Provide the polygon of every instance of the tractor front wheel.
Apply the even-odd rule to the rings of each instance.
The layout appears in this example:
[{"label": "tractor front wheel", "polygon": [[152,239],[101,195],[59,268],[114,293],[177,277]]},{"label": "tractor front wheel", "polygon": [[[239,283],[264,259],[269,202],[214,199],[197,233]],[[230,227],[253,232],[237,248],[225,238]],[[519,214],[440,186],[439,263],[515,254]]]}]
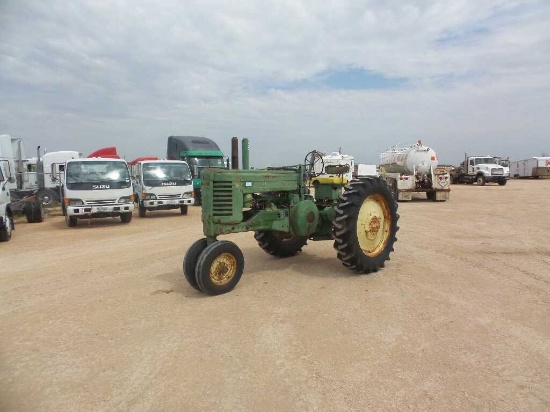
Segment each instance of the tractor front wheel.
[{"label": "tractor front wheel", "polygon": [[207,246],[207,240],[205,237],[194,242],[189,248],[186,253],[184,257],[183,266],[183,270],[184,276],[188,283],[195,289],[200,291],[201,290],[197,283],[196,276],[196,269],[197,263],[199,256],[204,250]]},{"label": "tractor front wheel", "polygon": [[264,251],[273,256],[280,257],[289,257],[298,254],[307,243],[307,237],[303,236],[293,236],[285,232],[277,231],[256,231],[254,236],[259,245]]},{"label": "tractor front wheel", "polygon": [[387,183],[378,178],[368,178],[352,181],[346,188],[341,197],[341,201],[335,209],[336,215],[333,225],[334,248],[336,249],[338,257],[346,267],[360,273],[376,272],[380,268],[384,267],[385,261],[390,259],[389,256],[392,251],[398,229],[397,223],[399,218],[397,211],[398,206]]},{"label": "tractor front wheel", "polygon": [[195,272],[197,284],[202,291],[210,295],[217,295],[229,292],[234,288],[239,281],[242,275],[244,267],[244,257],[237,245],[229,241],[216,241],[205,248],[199,256]]}]

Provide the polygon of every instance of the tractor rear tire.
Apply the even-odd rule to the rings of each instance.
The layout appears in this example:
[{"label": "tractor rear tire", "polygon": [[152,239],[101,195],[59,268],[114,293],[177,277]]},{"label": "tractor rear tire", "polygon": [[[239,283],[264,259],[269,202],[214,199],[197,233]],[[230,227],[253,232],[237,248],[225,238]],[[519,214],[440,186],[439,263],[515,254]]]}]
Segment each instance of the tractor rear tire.
[{"label": "tractor rear tire", "polygon": [[389,255],[394,250],[393,245],[397,239],[396,234],[399,228],[397,224],[399,217],[397,213],[397,204],[389,186],[380,178],[366,178],[352,181],[345,189],[340,198],[341,202],[335,207],[336,217],[333,223],[332,233],[337,256],[346,267],[359,273],[365,273],[376,272],[385,265],[385,261],[390,259]]},{"label": "tractor rear tire", "polygon": [[244,269],[244,257],[237,245],[232,242],[223,240],[225,241],[217,241],[207,246],[199,256],[195,272],[198,286],[205,293],[211,295],[218,295],[226,293],[234,289],[241,277]]},{"label": "tractor rear tire", "polygon": [[275,231],[256,231],[254,236],[260,247],[267,253],[273,256],[280,257],[291,257],[301,252],[303,246],[306,246],[308,238],[304,236],[293,236],[285,232]]},{"label": "tractor rear tire", "polygon": [[188,283],[196,290],[201,291],[201,290],[197,283],[196,276],[196,269],[197,263],[199,256],[204,250],[207,246],[207,240],[205,237],[194,242],[189,248],[186,253],[184,257],[183,264],[183,270],[184,276]]}]

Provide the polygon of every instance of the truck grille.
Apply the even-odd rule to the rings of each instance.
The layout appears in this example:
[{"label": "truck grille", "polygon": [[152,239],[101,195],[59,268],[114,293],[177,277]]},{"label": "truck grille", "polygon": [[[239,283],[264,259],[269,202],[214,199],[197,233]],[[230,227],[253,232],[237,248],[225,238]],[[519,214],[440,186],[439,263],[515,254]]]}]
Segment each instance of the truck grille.
[{"label": "truck grille", "polygon": [[503,175],[504,173],[503,169],[497,168],[492,168],[491,170],[491,174],[494,175]]},{"label": "truck grille", "polygon": [[233,201],[232,194],[232,183],[223,181],[219,182],[213,181],[213,216],[232,216]]},{"label": "truck grille", "polygon": [[157,194],[157,199],[162,200],[170,200],[179,199],[183,196],[180,194],[171,194],[165,195],[159,194],[158,196]]},{"label": "truck grille", "polygon": [[86,200],[86,205],[89,206],[102,206],[113,205],[117,203],[117,199],[105,199],[101,200]]}]

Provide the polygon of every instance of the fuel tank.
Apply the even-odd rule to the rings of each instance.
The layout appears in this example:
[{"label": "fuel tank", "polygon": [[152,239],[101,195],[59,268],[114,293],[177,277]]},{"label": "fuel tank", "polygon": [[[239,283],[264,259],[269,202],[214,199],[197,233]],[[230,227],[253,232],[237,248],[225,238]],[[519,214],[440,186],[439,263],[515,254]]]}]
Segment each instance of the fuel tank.
[{"label": "fuel tank", "polygon": [[420,140],[416,144],[405,147],[393,147],[380,154],[380,167],[389,173],[398,173],[410,175],[415,174],[429,174],[431,168],[435,168],[438,164],[436,152],[431,148],[423,145]]}]

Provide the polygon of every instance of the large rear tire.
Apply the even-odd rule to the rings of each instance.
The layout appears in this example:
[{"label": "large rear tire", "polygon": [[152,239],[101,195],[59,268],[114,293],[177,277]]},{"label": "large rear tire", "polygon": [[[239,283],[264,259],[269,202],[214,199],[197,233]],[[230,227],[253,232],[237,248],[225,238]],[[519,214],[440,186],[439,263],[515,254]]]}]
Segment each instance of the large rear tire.
[{"label": "large rear tire", "polygon": [[366,178],[352,181],[345,189],[341,197],[341,201],[335,209],[336,217],[333,223],[334,248],[337,252],[337,256],[347,268],[360,273],[376,272],[380,268],[384,267],[386,261],[390,259],[389,255],[394,250],[393,245],[397,239],[396,234],[399,228],[397,224],[399,217],[397,213],[397,203],[387,183],[378,178]]},{"label": "large rear tire", "polygon": [[186,253],[184,257],[183,264],[183,270],[184,276],[188,283],[195,289],[201,291],[201,290],[197,283],[196,276],[196,269],[197,263],[199,256],[207,246],[207,240],[205,237],[194,242],[189,248]]},{"label": "large rear tire", "polygon": [[285,232],[275,231],[256,231],[254,236],[260,247],[267,253],[273,256],[280,257],[287,257],[294,256],[301,252],[303,246],[307,245],[307,237],[303,236],[293,236]]},{"label": "large rear tire", "polygon": [[244,257],[237,245],[229,241],[216,241],[205,248],[198,258],[196,270],[196,280],[199,287],[204,293],[211,295],[217,295],[229,292],[234,288],[241,278],[244,268]]}]

